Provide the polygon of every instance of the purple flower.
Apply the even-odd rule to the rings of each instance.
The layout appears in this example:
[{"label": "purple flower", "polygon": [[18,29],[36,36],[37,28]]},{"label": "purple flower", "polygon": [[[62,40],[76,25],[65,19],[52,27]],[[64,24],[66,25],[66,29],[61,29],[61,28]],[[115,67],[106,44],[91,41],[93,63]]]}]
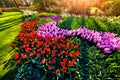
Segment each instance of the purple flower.
[{"label": "purple flower", "polygon": [[109,53],[107,54],[111,53],[110,49],[108,48],[104,48],[103,52],[105,53]]},{"label": "purple flower", "polygon": [[48,18],[56,21],[57,22],[61,20],[62,20],[62,18],[58,16],[40,16],[40,18]]},{"label": "purple flower", "polygon": [[88,40],[89,41],[91,41],[96,44],[97,47],[103,49],[103,52],[106,53],[110,53],[115,50],[117,49],[120,50],[120,39],[119,37],[115,37],[118,35],[113,33],[107,32],[99,32],[92,30],[90,30],[84,27],[80,28],[79,28],[76,30],[67,30],[60,28],[56,26],[56,22],[50,22],[48,23],[47,23],[39,27],[37,31],[38,35],[42,35],[44,37],[49,36],[47,35],[54,36],[76,36],[81,37]]}]

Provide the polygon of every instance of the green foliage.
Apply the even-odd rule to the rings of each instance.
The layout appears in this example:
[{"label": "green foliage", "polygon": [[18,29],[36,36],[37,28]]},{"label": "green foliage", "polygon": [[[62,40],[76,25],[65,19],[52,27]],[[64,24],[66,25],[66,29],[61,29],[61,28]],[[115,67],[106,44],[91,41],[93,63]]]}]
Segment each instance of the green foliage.
[{"label": "green foliage", "polygon": [[83,24],[82,19],[83,21],[82,17],[64,17],[64,19],[58,22],[57,25],[59,27],[66,29],[77,29],[82,26],[83,26]]},{"label": "green foliage", "polygon": [[120,76],[119,70],[120,72],[120,64],[119,59],[120,59],[119,55],[120,57],[120,53],[119,51],[115,51],[113,54],[109,55],[105,55],[105,54],[101,52],[102,51],[97,49],[99,48],[97,48],[92,44],[87,42],[86,40],[75,37],[70,37],[70,41],[71,39],[72,41],[77,43],[78,45],[79,43],[81,53],[80,58],[80,64],[81,70],[79,71],[80,73],[80,78],[79,78],[80,80],[84,79],[87,80],[85,79],[92,80],[109,80],[107,79],[114,80],[118,80],[120,79],[119,76],[120,78],[119,74]]},{"label": "green foliage", "polygon": [[97,30],[98,31],[99,30],[99,26],[97,26],[93,18],[88,17],[84,17],[85,24],[85,28],[86,27],[89,29]]},{"label": "green foliage", "polygon": [[[79,78],[80,80],[84,79],[87,80],[85,79],[92,80],[119,80],[120,78],[119,79],[120,64],[119,60],[120,58],[120,51],[116,51],[114,52],[110,55],[105,55],[100,49],[96,48],[94,44],[90,43],[89,43],[85,40],[83,40],[79,38],[71,37],[73,38],[69,38],[79,44],[81,46],[80,49],[81,53],[80,57],[81,61],[80,62],[81,70],[79,71],[80,73],[80,78]],[[120,31],[118,30],[120,30],[118,26],[119,25],[109,23],[108,21],[107,23],[107,19],[103,17],[103,18],[88,17],[84,17],[85,22],[85,26],[87,26],[87,28],[96,30],[101,31],[107,31],[119,33]],[[58,24],[58,25],[63,24],[64,20],[65,20],[68,18],[65,18],[62,22],[61,20]],[[74,20],[74,19],[75,18],[71,19]],[[78,41],[76,40],[77,38],[78,40]],[[63,27],[64,29],[64,26]],[[66,28],[67,30],[67,27]],[[69,27],[68,28],[69,30]]]},{"label": "green foliage", "polygon": [[107,31],[115,33],[120,35],[120,26],[118,24],[109,22],[107,21],[106,17],[98,18],[100,17],[86,17],[84,18],[85,20],[85,26],[89,29],[100,31],[107,32],[105,31],[109,32]]},{"label": "green foliage", "polygon": [[118,60],[120,59],[116,56],[120,56],[119,52],[120,54],[120,52],[117,51],[110,55],[106,55],[99,50],[94,46],[91,47],[88,47],[87,52],[89,53],[88,58],[89,56],[89,71],[90,75],[89,73],[90,77],[89,75],[90,80],[94,80],[93,79],[97,80],[101,79],[102,80],[106,80],[110,79],[111,80],[115,80],[119,79],[119,71],[118,73],[119,69],[119,65],[118,67],[119,63]]},{"label": "green foliage", "polygon": [[29,21],[34,20],[38,20],[40,16],[40,14],[32,14],[34,15],[26,16],[24,17],[24,21]]},{"label": "green foliage", "polygon": [[57,26],[64,29],[71,29],[71,24],[73,20],[73,17],[69,17],[65,19],[59,22],[58,22]]},{"label": "green foliage", "polygon": [[40,18],[39,17],[37,26],[35,26],[35,27],[37,31],[37,28],[46,23],[50,22],[54,22],[54,20],[48,19]]}]

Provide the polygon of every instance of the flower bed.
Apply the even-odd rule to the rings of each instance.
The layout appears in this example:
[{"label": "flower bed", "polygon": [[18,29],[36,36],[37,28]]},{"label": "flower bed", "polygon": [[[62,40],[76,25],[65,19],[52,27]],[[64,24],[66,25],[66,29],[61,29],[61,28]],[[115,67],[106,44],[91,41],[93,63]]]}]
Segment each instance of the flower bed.
[{"label": "flower bed", "polygon": [[[81,78],[81,76],[79,76],[84,74],[80,72],[82,66],[80,64],[83,62],[79,62],[83,59],[80,59],[80,51],[79,44],[75,43],[67,38],[71,36],[76,36],[86,40],[90,42],[93,42],[98,48],[102,49],[105,54],[109,54],[116,50],[120,50],[120,39],[116,34],[108,32],[99,32],[92,30],[87,29],[84,27],[79,28],[75,30],[70,30],[58,28],[56,25],[56,22],[51,22],[44,24],[37,29],[37,32],[36,29],[38,22],[37,20],[35,21],[28,21],[23,23],[22,25],[22,29],[16,40],[15,45],[17,48],[17,52],[14,57],[14,59],[18,64],[19,65],[16,76],[16,79],[21,79],[36,80],[40,79],[41,80],[58,80],[69,79],[76,80]],[[86,64],[85,68],[88,65],[85,59],[82,61],[86,63]],[[82,56],[85,55],[87,55],[87,50],[86,52],[85,50],[86,54],[82,54]],[[10,46],[14,48],[14,44]],[[85,75],[89,73],[85,72],[84,72]],[[46,77],[46,76],[50,76],[51,77]],[[86,45],[87,44],[83,45],[86,46]]]},{"label": "flower bed", "polygon": [[116,36],[118,35],[113,33],[107,32],[99,32],[92,30],[86,29],[85,27],[79,28],[76,30],[67,30],[59,28],[56,26],[56,22],[50,22],[48,23],[47,23],[39,27],[37,31],[38,35],[42,35],[44,37],[48,36],[46,35],[55,36],[76,36],[81,37],[88,40],[89,41],[91,41],[97,45],[97,47],[103,49],[103,52],[106,53],[112,53],[112,51],[117,50],[115,49],[120,50],[120,38]]},{"label": "flower bed", "polygon": [[[64,36],[57,37],[57,36],[49,36],[44,37],[37,35],[37,34],[34,30],[35,25],[39,22],[37,21],[27,21],[29,22],[25,22],[21,25],[22,27],[21,33],[19,34],[18,35],[17,41],[15,45],[18,47],[17,53],[14,55],[14,59],[21,67],[18,68],[18,72],[16,76],[16,79],[32,79],[43,78],[43,77],[39,75],[45,74],[50,76],[53,75],[55,76],[51,78],[65,78],[65,76],[66,75],[68,75],[72,73],[77,74],[79,67],[79,59],[80,53],[78,44],[76,44],[69,40]],[[30,65],[30,69],[32,68],[34,70],[36,71],[37,70],[42,72],[42,74],[38,73],[38,75],[35,75],[31,78],[32,73],[30,72],[26,73],[26,69],[28,70],[28,69]],[[12,48],[14,48],[14,45],[11,45]],[[33,67],[37,67],[34,69],[33,68]],[[70,78],[68,77],[66,77],[66,78]],[[28,68],[26,68],[27,66]],[[64,77],[62,77],[63,75]]]}]

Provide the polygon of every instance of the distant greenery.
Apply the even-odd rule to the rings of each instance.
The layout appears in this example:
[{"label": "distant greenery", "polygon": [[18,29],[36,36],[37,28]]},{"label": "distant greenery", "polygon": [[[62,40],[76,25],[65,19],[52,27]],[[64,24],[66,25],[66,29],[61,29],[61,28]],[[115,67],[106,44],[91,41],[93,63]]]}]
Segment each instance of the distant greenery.
[{"label": "distant greenery", "polygon": [[61,28],[67,29],[71,30],[69,29],[77,29],[82,26],[83,26],[83,24],[82,19],[83,21],[82,17],[64,17],[64,19],[57,23],[57,26]]},{"label": "distant greenery", "polygon": [[64,19],[58,22],[57,25],[59,27],[66,29],[76,29],[82,26],[84,26],[88,28],[89,29],[100,31],[103,31],[104,32],[106,31],[109,32],[107,31],[115,33],[120,35],[120,25],[116,23],[112,23],[107,20],[107,17],[100,17],[102,18],[98,17],[83,17],[85,18],[79,17],[64,17]]},{"label": "distant greenery", "polygon": [[104,31],[103,32],[107,31],[108,33],[108,31],[111,32],[116,33],[120,35],[120,25],[115,23],[108,22],[107,17],[102,17],[104,18],[100,17],[102,18],[96,17],[84,17],[85,22],[85,26],[89,29],[100,31]]}]

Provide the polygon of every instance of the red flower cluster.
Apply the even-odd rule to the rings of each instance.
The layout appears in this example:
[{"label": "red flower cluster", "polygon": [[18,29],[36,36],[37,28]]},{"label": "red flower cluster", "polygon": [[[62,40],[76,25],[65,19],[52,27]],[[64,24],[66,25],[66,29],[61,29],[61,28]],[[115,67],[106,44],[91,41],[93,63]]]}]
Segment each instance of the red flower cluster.
[{"label": "red flower cluster", "polygon": [[38,23],[37,19],[36,21],[28,21],[24,22],[21,26],[23,31],[31,32],[29,31],[33,30],[35,29],[33,29],[36,24],[38,24]]},{"label": "red flower cluster", "polygon": [[25,22],[22,26],[22,30],[20,34],[18,35],[18,39],[17,46],[18,46],[20,50],[17,51],[19,52],[14,55],[14,60],[16,60],[18,64],[19,63],[25,61],[31,60],[33,59],[37,61],[42,65],[40,66],[44,65],[44,68],[48,70],[49,71],[53,71],[58,75],[62,74],[60,73],[64,73],[70,70],[67,68],[75,67],[76,62],[77,64],[76,58],[77,60],[80,54],[79,49],[79,48],[78,44],[76,44],[71,41],[67,39],[66,38],[65,36],[61,37],[52,37],[48,36],[45,38],[41,37],[43,36],[38,36],[34,30],[34,27],[36,23],[37,25],[37,21],[32,21],[34,22],[29,21],[31,22]]},{"label": "red flower cluster", "polygon": [[15,48],[15,45],[13,44],[10,45],[11,48]]},{"label": "red flower cluster", "polygon": [[22,59],[26,59],[27,57],[27,55],[25,54],[16,53],[14,56],[14,61],[15,59],[18,64],[20,64],[21,60],[20,61],[20,56]]}]

